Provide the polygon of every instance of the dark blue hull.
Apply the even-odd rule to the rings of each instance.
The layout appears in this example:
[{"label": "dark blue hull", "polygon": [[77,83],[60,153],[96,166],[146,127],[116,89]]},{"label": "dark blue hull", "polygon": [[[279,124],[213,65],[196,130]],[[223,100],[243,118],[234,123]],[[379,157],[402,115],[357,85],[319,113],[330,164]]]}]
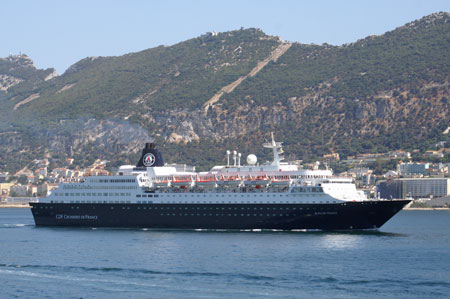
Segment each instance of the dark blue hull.
[{"label": "dark blue hull", "polygon": [[116,227],[172,229],[276,229],[283,230],[306,229],[338,230],[359,229],[371,229],[380,227],[411,201],[408,200],[387,201],[350,202],[338,204],[80,204],[58,203],[30,203],[36,226],[66,226],[89,227]]}]

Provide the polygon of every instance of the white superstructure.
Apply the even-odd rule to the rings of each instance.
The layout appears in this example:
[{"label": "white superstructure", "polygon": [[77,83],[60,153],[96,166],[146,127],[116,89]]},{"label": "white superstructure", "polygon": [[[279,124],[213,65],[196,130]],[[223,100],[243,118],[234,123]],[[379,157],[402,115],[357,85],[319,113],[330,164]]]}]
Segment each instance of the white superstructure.
[{"label": "white superstructure", "polygon": [[263,145],[273,150],[273,161],[262,165],[258,165],[256,156],[250,154],[247,159],[248,165],[240,166],[240,154],[233,153],[233,165],[229,164],[230,152],[227,152],[227,166],[216,166],[207,172],[196,172],[189,168],[164,165],[159,167],[136,167],[129,165],[121,166],[115,176],[97,176],[87,177],[82,181],[75,183],[63,183],[47,197],[39,200],[41,202],[64,203],[127,203],[131,204],[154,203],[236,204],[241,203],[292,203],[321,204],[340,203],[348,201],[363,201],[367,200],[363,192],[357,190],[351,178],[335,177],[330,170],[310,170],[300,169],[294,164],[282,162],[282,143],[275,141],[272,134],[272,141]]}]

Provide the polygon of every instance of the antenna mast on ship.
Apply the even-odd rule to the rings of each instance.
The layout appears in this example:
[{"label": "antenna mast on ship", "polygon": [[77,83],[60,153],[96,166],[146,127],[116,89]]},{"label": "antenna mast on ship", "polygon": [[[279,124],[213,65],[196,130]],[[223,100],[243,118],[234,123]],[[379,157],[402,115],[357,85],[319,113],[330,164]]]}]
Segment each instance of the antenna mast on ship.
[{"label": "antenna mast on ship", "polygon": [[273,132],[271,132],[271,138],[272,138],[271,142],[265,143],[264,142],[263,147],[267,148],[271,148],[273,151],[274,160],[273,161],[271,164],[271,165],[276,166],[280,166],[280,162],[285,159],[284,158],[283,156],[279,156],[284,152],[282,148],[282,142],[275,142]]}]

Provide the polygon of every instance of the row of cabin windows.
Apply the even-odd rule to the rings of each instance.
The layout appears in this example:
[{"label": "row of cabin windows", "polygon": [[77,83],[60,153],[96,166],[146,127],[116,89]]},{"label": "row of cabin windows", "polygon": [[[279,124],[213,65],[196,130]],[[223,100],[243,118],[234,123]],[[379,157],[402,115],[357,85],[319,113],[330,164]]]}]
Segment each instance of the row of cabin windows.
[{"label": "row of cabin windows", "polygon": [[[126,204],[131,204],[131,202],[129,201],[70,201],[70,203],[89,203],[106,204],[121,204],[119,203]],[[71,208],[72,209],[74,209],[73,205]],[[79,209],[79,207],[75,207],[78,209]]]},{"label": "row of cabin windows", "polygon": [[290,178],[293,179],[302,179],[309,178],[324,179],[328,177],[324,175],[323,175],[291,175]]},{"label": "row of cabin windows", "polygon": [[[251,217],[249,216],[258,217],[262,217],[267,216],[265,217],[270,217],[285,216],[283,217],[297,216],[297,214],[281,214],[275,213],[269,214],[271,213],[261,214],[263,213],[255,214],[257,213],[249,214],[250,213],[244,214],[235,214],[237,213],[232,214],[230,213],[226,214],[220,213],[222,214],[214,213],[216,214],[210,213],[160,213],[161,216],[215,216],[227,216],[232,217],[230,216],[238,217],[236,216],[246,217],[244,216]],[[125,210],[125,209],[130,210],[130,207],[123,207],[121,208]],[[71,207],[71,209],[79,209],[79,207]],[[44,207],[41,207],[41,209],[44,209]],[[54,207],[50,207],[51,210]],[[111,209],[115,209],[112,206]],[[49,208],[45,207],[45,209]]]},{"label": "row of cabin windows", "polygon": [[114,189],[116,189],[114,190],[121,189],[126,190],[137,189],[137,186],[99,186],[79,185],[64,185],[63,184],[62,189],[66,189],[83,190],[87,189],[94,190]]},{"label": "row of cabin windows", "polygon": [[104,203],[115,203],[113,204],[122,203],[132,203],[129,201],[122,201],[116,200],[118,201],[70,201],[70,203],[101,203],[99,204]]},{"label": "row of cabin windows", "polygon": [[[259,194],[225,194],[227,195],[213,193],[211,194],[195,194],[189,193],[191,194],[178,194],[175,196],[180,197],[187,197],[191,198],[196,197],[204,197],[202,198],[210,197],[212,196],[216,198],[219,197],[234,197],[238,198],[247,197],[247,198],[254,197],[263,197],[268,198],[273,197],[271,198],[278,197],[284,197],[289,196],[289,193],[282,194],[276,195],[278,194],[271,194],[267,193]],[[300,195],[303,196],[322,196],[326,195],[322,193],[320,194],[295,194],[296,196]],[[169,195],[167,196],[173,197],[173,195]],[[138,194],[137,197],[141,197]],[[164,197],[164,194],[160,196]],[[154,196],[157,197],[157,195]]]},{"label": "row of cabin windows", "polygon": [[134,179],[98,179],[99,183],[134,183],[137,181]]},{"label": "row of cabin windows", "polygon": [[150,194],[148,195],[144,194],[140,195],[142,194],[139,194],[135,196],[138,197],[159,197],[159,195],[157,194],[154,195]]},{"label": "row of cabin windows", "polygon": [[[247,197],[263,197],[261,196],[268,197],[278,197],[288,196],[289,194],[290,193],[280,194],[261,193],[255,194],[234,194],[236,193],[230,194],[215,193],[205,194],[200,194],[191,193],[187,194],[178,194],[175,196],[180,197],[191,197],[189,198],[196,197],[209,197],[213,196],[217,198],[218,197],[240,197],[238,198]],[[162,198],[166,195],[162,194],[161,196]],[[171,195],[170,193],[169,197],[173,197],[172,193]],[[159,195],[155,195],[156,198]],[[136,196],[139,197],[139,195]]]},{"label": "row of cabin windows", "polygon": [[[70,201],[70,203],[106,203],[104,204],[111,203],[131,203],[131,201],[111,200],[108,201],[104,200],[87,200],[83,201],[77,200],[79,201]],[[270,202],[250,202],[252,201],[244,202],[231,202],[231,201],[228,203],[233,204],[239,203],[244,204],[248,203],[249,204],[270,204]],[[202,204],[207,203],[209,202],[177,202],[173,201],[175,202],[167,202],[170,203],[177,204],[175,203],[184,204],[196,204],[194,203]],[[281,201],[277,202],[275,201],[272,203],[277,204],[284,203],[288,204],[297,203],[309,203],[308,201],[296,202],[291,202],[287,201],[285,202]],[[318,204],[316,203],[324,204],[333,203],[333,201],[321,201],[315,202],[311,201],[310,203],[313,203]],[[138,201],[135,203],[140,204],[151,204],[154,202],[152,201]],[[64,201],[62,200],[51,200],[51,203],[64,203]],[[219,202],[214,202],[210,201],[209,203],[212,204],[226,204],[226,202],[225,201]],[[288,209],[290,208],[285,208]],[[301,209],[303,208],[298,208]]]},{"label": "row of cabin windows", "polygon": [[67,193],[55,192],[54,195],[57,196],[131,196],[131,193],[97,193],[93,192],[83,193]]},{"label": "row of cabin windows", "polygon": [[[248,207],[240,207],[242,208],[234,207],[217,207],[215,208],[209,207],[157,207],[145,207],[142,209],[149,209],[149,210],[153,209],[158,210],[158,209],[163,210],[207,210],[211,211],[216,210],[230,210],[228,211],[234,210],[249,211],[253,210],[254,211],[264,211],[264,210],[268,211],[272,210],[273,211],[280,211],[287,210],[285,211],[294,210],[292,211],[301,210],[324,210],[322,211],[328,210],[332,210],[331,208],[319,207],[321,208],[316,207],[312,208],[307,207],[303,208],[292,207],[292,208],[288,207],[282,208],[284,207],[264,207],[266,208],[260,207],[252,207],[254,208]],[[140,210],[140,207],[136,208]]]},{"label": "row of cabin windows", "polygon": [[233,204],[272,204],[270,203],[276,204],[280,204],[284,203],[288,204],[307,203],[315,204],[319,203],[321,204],[338,202],[336,201],[302,201],[295,200],[289,201],[283,201],[278,201],[238,201],[240,202],[234,201],[182,201],[172,201],[162,202],[160,203],[179,204],[196,204],[194,203],[203,204],[228,204],[226,203]]},{"label": "row of cabin windows", "polygon": [[[278,194],[265,193],[251,194],[222,194],[218,193],[202,194],[196,194],[190,193],[188,194],[178,194],[175,196],[180,197],[191,197],[189,198],[196,197],[209,197],[213,196],[217,198],[218,197],[240,197],[238,198],[247,197],[267,197],[265,198],[274,197],[284,197],[289,196],[290,193]],[[326,194],[310,194],[307,196],[321,196]],[[310,191],[299,191],[302,192],[312,192]],[[321,191],[311,191],[314,192],[323,192]],[[171,197],[174,195],[168,195],[167,196]],[[166,195],[161,195],[162,198]],[[138,194],[137,197],[141,197]],[[154,196],[157,197],[157,195]]]},{"label": "row of cabin windows", "polygon": [[[194,208],[177,208],[173,207],[173,208],[169,207],[163,208],[165,207],[137,207],[137,210],[143,209],[144,210],[181,210],[179,211],[186,210],[209,210],[213,212],[214,208],[198,208],[200,207]],[[324,207],[318,208],[314,207],[314,208],[310,207],[312,208],[284,208],[287,211],[291,210],[293,211],[299,210],[325,211],[329,211],[334,210],[336,209],[328,208],[322,208]],[[259,209],[260,213],[265,210],[269,211],[272,210],[273,212],[271,213],[278,212],[282,212],[283,208],[253,208],[253,211],[254,210],[258,211]],[[252,210],[252,208],[218,208],[214,209],[217,210],[229,210],[229,211],[233,210],[238,211],[236,210],[241,210],[241,212],[245,210],[249,211]],[[112,210],[115,207],[111,207]],[[122,207],[123,210],[126,207]],[[128,210],[131,207],[127,207]]]},{"label": "row of cabin windows", "polygon": [[[196,207],[189,208],[187,207],[183,208],[169,207],[163,208],[165,207],[160,207],[159,210],[181,210],[179,211],[186,210],[211,210],[209,211],[216,210],[235,210],[235,211],[239,210],[244,211],[244,210],[249,211],[253,210],[256,211],[260,211],[259,213],[264,210],[269,211],[271,210],[281,212],[279,211],[284,211],[282,207],[276,208],[248,208],[250,207],[244,208],[235,208],[237,207],[231,208],[232,207],[226,208],[212,208],[202,207],[204,208]],[[288,211],[290,210],[294,211],[299,210],[311,210],[316,211],[336,210],[331,208],[326,208],[320,207],[322,208],[315,207],[307,208],[309,207],[303,208],[293,208],[285,207],[284,210]],[[158,207],[142,207],[143,210],[158,210]],[[51,207],[45,206],[46,207],[41,206],[40,209],[53,209],[52,205]],[[79,209],[79,206],[71,206],[71,209]],[[82,201],[70,202],[73,203],[84,203]],[[122,207],[122,209],[132,209],[129,207]],[[168,213],[167,215],[177,215],[173,213],[172,214]],[[108,202],[110,203],[118,203],[120,202],[114,202]],[[130,203],[122,201],[121,203]],[[273,213],[272,216],[278,215]],[[137,207],[137,209],[141,209],[141,207]],[[287,216],[291,215],[290,214],[285,214]],[[291,214],[292,215],[294,216],[297,214]],[[109,203],[105,201],[103,203]],[[115,209],[112,206],[111,209]],[[178,214],[182,216],[182,213]],[[219,214],[223,216],[225,214]],[[255,216],[258,214],[252,214]],[[259,214],[261,216],[265,214]],[[272,214],[270,214],[266,214],[268,216]],[[195,215],[194,213],[190,215]],[[281,217],[283,214],[280,214]],[[97,203],[101,203],[103,202],[99,202]],[[229,216],[232,214],[228,214]],[[236,216],[237,214],[233,214]]]},{"label": "row of cabin windows", "polygon": [[[110,201],[102,200],[97,200],[99,201],[93,200],[79,200],[73,201],[73,200],[69,202],[72,203],[90,203],[88,204],[95,203],[102,204],[115,203],[113,204],[122,203],[127,203],[131,204],[131,201],[117,200],[108,200]],[[49,202],[54,203],[64,203],[64,200],[52,200]],[[152,201],[147,201],[149,202],[144,201],[146,202],[141,202],[144,203],[152,203]],[[140,203],[139,201],[138,203]]]},{"label": "row of cabin windows", "polygon": [[323,188],[321,187],[294,187],[292,190],[292,192],[323,192]]},{"label": "row of cabin windows", "polygon": [[296,214],[216,214],[208,213],[210,214],[205,213],[201,214],[199,213],[194,214],[192,212],[191,214],[185,213],[177,213],[179,214],[173,213],[162,213],[159,215],[164,216],[215,216],[229,216],[229,217],[233,216],[237,217],[238,216],[243,217],[247,216],[248,217],[252,216],[257,217],[265,217],[263,216],[270,217],[276,217],[280,216],[289,217],[296,216]]}]

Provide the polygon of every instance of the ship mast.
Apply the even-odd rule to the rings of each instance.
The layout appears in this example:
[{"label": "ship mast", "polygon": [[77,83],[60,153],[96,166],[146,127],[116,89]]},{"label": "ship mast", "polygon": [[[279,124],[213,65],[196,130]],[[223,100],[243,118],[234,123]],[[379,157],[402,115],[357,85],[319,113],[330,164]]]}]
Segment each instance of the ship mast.
[{"label": "ship mast", "polygon": [[272,138],[271,142],[265,143],[264,142],[263,147],[267,148],[271,148],[273,150],[273,154],[274,158],[272,163],[271,164],[271,165],[276,166],[280,166],[280,162],[285,159],[284,158],[284,157],[279,155],[281,155],[284,152],[282,148],[282,142],[275,142],[273,132],[271,132],[271,138]]}]

